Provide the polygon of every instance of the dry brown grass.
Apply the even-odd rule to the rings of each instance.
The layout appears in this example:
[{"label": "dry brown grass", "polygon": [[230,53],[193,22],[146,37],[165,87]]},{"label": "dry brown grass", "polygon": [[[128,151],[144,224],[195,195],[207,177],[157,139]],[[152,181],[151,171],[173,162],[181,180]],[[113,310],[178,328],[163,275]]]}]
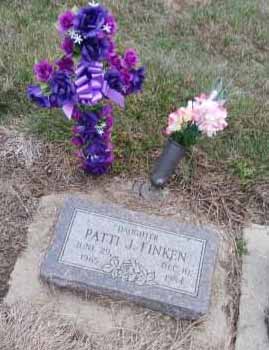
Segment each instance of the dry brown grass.
[{"label": "dry brown grass", "polygon": [[38,310],[31,305],[23,303],[19,303],[11,307],[6,307],[2,306],[0,310],[0,349],[3,350],[87,350],[91,348],[91,343],[78,334],[74,327],[58,317],[50,307],[44,307]]},{"label": "dry brown grass", "polygon": [[8,282],[10,274],[12,271],[18,255],[26,245],[26,238],[27,226],[31,219],[31,214],[35,204],[35,200],[26,192],[22,193],[16,186],[1,182],[0,179],[0,300],[4,296],[8,289]]},{"label": "dry brown grass", "polygon": [[[267,182],[244,187],[239,179],[233,176],[225,170],[226,166],[225,162],[208,160],[207,155],[200,150],[194,152],[191,159],[186,160],[177,171],[177,175],[168,187],[174,194],[178,193],[178,196],[183,196],[186,203],[196,215],[205,217],[208,221],[227,228],[235,234],[234,239],[238,237],[243,226],[247,223],[249,218],[255,221],[255,217],[261,221],[261,217],[265,220],[269,199],[269,188]],[[0,179],[12,185],[17,197],[27,193],[29,197],[37,198],[47,194],[62,191],[76,189],[84,192],[97,185],[104,185],[110,178],[109,176],[96,179],[87,175],[78,169],[73,158],[62,144],[43,143],[33,138],[23,136],[15,132],[11,132],[0,128],[0,140],[1,144],[0,155]],[[249,208],[255,215],[251,218]],[[126,175],[122,174],[123,182]],[[139,176],[145,179],[145,174]]]},{"label": "dry brown grass", "polygon": [[12,132],[4,128],[0,128],[0,138],[2,134],[2,142],[0,150],[0,180],[15,183],[21,190],[26,189],[31,192],[32,196],[37,198],[49,193],[56,192],[68,189],[86,186],[93,178],[86,175],[77,168],[76,161],[65,148],[63,144],[49,143],[41,142],[35,138],[29,137],[16,132]]},{"label": "dry brown grass", "polygon": [[38,308],[30,304],[24,303],[18,303],[10,307],[1,305],[0,312],[0,350],[7,350],[87,350],[91,349],[106,350],[118,349],[131,350],[156,350],[160,349],[179,350],[187,350],[191,349],[192,339],[191,333],[195,324],[173,321],[167,318],[154,317],[150,312],[144,311],[144,320],[133,329],[127,329],[122,325],[117,327],[107,335],[98,335],[94,333],[92,336],[86,336],[80,333],[76,328],[74,324],[69,323],[54,312],[53,305],[49,305]]},{"label": "dry brown grass", "polygon": [[262,183],[258,183],[252,186],[252,190],[254,194],[255,193],[257,197],[257,200],[261,200],[262,202],[263,207],[268,209],[269,203],[269,183],[267,182],[260,182]]},{"label": "dry brown grass", "polygon": [[[171,188],[184,194],[189,203],[191,208],[197,215],[206,217],[208,221],[225,228],[234,233],[240,233],[243,226],[247,223],[247,219],[249,198],[249,194],[243,190],[240,180],[225,172],[225,165],[221,162],[213,162],[208,160],[206,154],[200,151],[195,151],[191,158],[182,163],[177,175],[171,184]],[[238,238],[235,234],[234,238]]]},{"label": "dry brown grass", "polygon": [[[7,284],[17,256],[26,243],[26,232],[27,224],[31,218],[38,197],[55,191],[68,190],[75,188],[80,189],[85,192],[95,185],[102,185],[106,184],[106,179],[95,180],[78,172],[71,162],[67,152],[59,146],[42,144],[32,138],[25,139],[15,133],[2,132],[3,147],[0,152],[0,172],[2,180],[8,182],[9,192],[3,192],[3,200],[0,204],[5,210],[3,214],[8,220],[0,236],[3,249],[1,259],[1,267],[7,266],[0,277],[2,285],[7,289]],[[56,324],[57,318],[50,307],[37,310],[28,305],[11,307],[6,314],[2,312],[0,335],[2,330],[6,335],[0,343],[0,350],[41,349],[56,349],[56,344],[59,349],[84,349],[84,342],[88,343],[88,349],[112,350],[116,349],[133,350],[157,349],[186,350],[193,349],[193,330],[197,325],[187,322],[177,322],[169,318],[162,317],[146,310],[141,317],[141,322],[136,323],[131,330],[122,324],[117,324],[117,319],[115,311],[115,328],[110,332],[104,335],[93,334],[91,338],[86,338],[77,332],[73,326],[59,319],[60,324]],[[206,177],[206,173],[203,164],[205,158],[199,158],[196,176],[201,178],[195,192],[190,192],[190,187],[186,184],[179,190],[186,194],[186,202],[191,202],[194,195],[206,196],[207,186],[202,193],[199,188],[203,188],[201,174]],[[236,273],[238,266],[235,262],[229,275],[229,290],[238,291],[238,281]],[[230,315],[230,319],[234,320],[237,313],[237,296],[227,307],[227,311]],[[223,207],[220,207],[218,218],[222,217]],[[206,207],[201,207],[206,201],[201,200],[199,211]],[[24,221],[18,221],[20,217],[21,210]],[[216,196],[210,197],[206,200],[216,200]],[[16,334],[15,340],[10,334]],[[10,210],[12,204],[15,208]],[[6,323],[7,319],[12,321]],[[55,330],[56,337],[53,337]],[[27,153],[23,149],[28,149]],[[178,181],[177,190],[179,191]],[[28,347],[24,347],[26,343]]]}]

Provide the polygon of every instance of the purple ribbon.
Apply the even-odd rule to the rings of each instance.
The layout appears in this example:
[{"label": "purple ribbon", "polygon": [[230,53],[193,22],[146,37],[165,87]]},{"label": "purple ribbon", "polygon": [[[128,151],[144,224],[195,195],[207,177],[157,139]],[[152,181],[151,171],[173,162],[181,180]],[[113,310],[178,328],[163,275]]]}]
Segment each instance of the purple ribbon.
[{"label": "purple ribbon", "polygon": [[[103,64],[99,62],[92,61],[90,64],[85,62],[81,63],[75,72],[77,77],[75,83],[77,96],[80,103],[85,104],[91,106],[97,104],[104,96],[111,100],[122,108],[124,108],[125,103],[124,98],[122,94],[115,90],[110,88],[107,82],[104,77]],[[63,110],[67,117],[67,118],[71,119],[74,107],[74,105],[70,103],[63,106]]]},{"label": "purple ribbon", "polygon": [[103,97],[102,92],[102,87],[104,83],[104,78],[103,67],[102,63],[96,62],[89,63],[81,63],[76,71],[77,79],[75,82],[77,94],[80,103],[90,105],[94,105],[98,103]]},{"label": "purple ribbon", "polygon": [[122,108],[124,108],[125,104],[124,96],[122,94],[115,90],[110,88],[106,80],[104,80],[102,88],[102,92],[104,96],[105,96],[117,104]]},{"label": "purple ribbon", "polygon": [[84,63],[80,64],[80,65],[76,71],[78,78],[75,82],[77,89],[77,94],[80,101],[82,103],[90,105],[94,105],[100,101],[104,96],[110,99],[117,104],[123,108],[124,106],[124,96],[115,90],[110,88],[107,82],[104,78],[103,64],[98,62]]}]

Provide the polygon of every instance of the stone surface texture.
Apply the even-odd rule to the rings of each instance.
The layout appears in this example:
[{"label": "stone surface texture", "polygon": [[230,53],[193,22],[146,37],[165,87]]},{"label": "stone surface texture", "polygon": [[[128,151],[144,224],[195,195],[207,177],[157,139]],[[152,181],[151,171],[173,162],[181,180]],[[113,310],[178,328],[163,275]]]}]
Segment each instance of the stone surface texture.
[{"label": "stone surface texture", "polygon": [[66,200],[55,229],[55,237],[47,254],[41,266],[41,277],[47,281],[59,286],[91,293],[96,293],[118,298],[122,298],[139,303],[151,309],[165,313],[180,319],[196,319],[206,314],[210,305],[211,286],[217,252],[217,235],[212,231],[197,226],[183,225],[173,221],[129,210],[110,204],[99,204],[95,202],[84,201],[74,196]]},{"label": "stone surface texture", "polygon": [[252,225],[244,231],[244,239],[246,240],[248,253],[243,258],[243,267],[240,312],[236,345],[236,350],[265,350],[269,349],[269,342],[265,322],[265,310],[269,305],[269,226]]},{"label": "stone surface texture", "polygon": [[[231,302],[231,298],[226,286],[232,260],[231,251],[231,244],[228,235],[219,229],[215,230],[219,235],[220,242],[218,258],[214,276],[210,309],[207,317],[197,324],[192,326],[188,323],[176,323],[173,319],[123,301],[115,301],[106,297],[89,297],[79,296],[68,290],[60,290],[54,287],[48,288],[46,284],[41,283],[39,276],[41,261],[53,237],[53,228],[57,220],[57,215],[64,202],[65,196],[60,194],[47,196],[41,199],[39,208],[31,225],[28,230],[28,246],[18,259],[11,277],[9,291],[4,301],[8,304],[13,304],[20,301],[29,302],[40,308],[46,305],[50,305],[60,317],[64,317],[69,320],[82,332],[94,339],[109,339],[117,335],[120,329],[128,330],[129,333],[149,340],[154,338],[165,347],[169,337],[170,340],[169,330],[181,329],[173,347],[185,349],[183,339],[190,340],[192,348],[206,350],[230,349],[230,345],[233,334],[233,325],[226,312],[228,306]],[[91,193],[87,196],[78,194],[82,200],[89,199],[100,203],[110,200],[129,209],[141,211],[150,214],[155,214],[182,222],[198,224],[207,224],[184,209],[183,199],[176,195],[167,195],[162,202],[154,202],[150,205],[142,199],[131,195],[132,184],[115,180],[108,187],[98,190],[91,189]],[[158,331],[158,338],[154,337]],[[122,334],[126,337],[126,332]]]}]

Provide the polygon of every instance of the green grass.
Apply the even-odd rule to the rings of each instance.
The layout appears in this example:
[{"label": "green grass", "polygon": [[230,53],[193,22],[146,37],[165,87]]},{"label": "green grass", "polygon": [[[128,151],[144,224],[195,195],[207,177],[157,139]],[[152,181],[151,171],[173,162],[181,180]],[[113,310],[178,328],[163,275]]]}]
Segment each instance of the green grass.
[{"label": "green grass", "polygon": [[[139,172],[150,168],[152,151],[160,148],[164,140],[160,131],[165,127],[168,113],[185,103],[187,99],[203,91],[208,91],[216,78],[222,77],[229,86],[229,106],[230,126],[223,134],[213,139],[207,139],[201,144],[201,148],[208,153],[209,161],[226,161],[228,173],[240,178],[243,184],[252,181],[269,178],[269,109],[267,100],[269,96],[269,62],[268,58],[269,42],[269,8],[263,0],[215,0],[201,7],[193,6],[191,2],[177,13],[165,5],[165,0],[104,0],[117,16],[119,23],[118,44],[120,48],[136,46],[141,55],[142,62],[147,65],[148,75],[143,95],[130,97],[125,111],[117,111],[117,120],[114,137],[118,159],[115,171]],[[1,0],[0,5],[0,40],[1,44],[0,69],[0,120],[7,125],[15,118],[19,118],[23,127],[34,133],[51,141],[62,142],[69,142],[70,132],[70,123],[64,121],[62,112],[41,111],[28,103],[25,97],[25,88],[32,80],[32,66],[36,58],[56,58],[59,53],[57,35],[54,25],[58,14],[61,10],[74,5],[74,1],[26,0]],[[77,1],[77,6],[87,2]]]},{"label": "green grass", "polygon": [[236,239],[236,247],[238,255],[241,257],[248,254],[247,243],[243,238],[239,238],[241,239]]}]

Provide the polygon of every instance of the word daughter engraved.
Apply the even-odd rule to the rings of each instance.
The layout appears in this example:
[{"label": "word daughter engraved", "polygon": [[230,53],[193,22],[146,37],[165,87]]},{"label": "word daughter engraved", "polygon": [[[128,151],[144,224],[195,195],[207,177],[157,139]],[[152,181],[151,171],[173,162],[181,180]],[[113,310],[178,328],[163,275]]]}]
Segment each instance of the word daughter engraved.
[{"label": "word daughter engraved", "polygon": [[206,229],[196,228],[164,220],[125,210],[119,207],[81,202],[71,198],[66,204],[61,214],[56,230],[55,240],[44,261],[41,268],[41,277],[57,285],[118,297],[123,297],[135,302],[139,302],[150,308],[164,312],[176,317],[194,319],[206,313],[209,305],[211,282],[216,253],[217,243],[215,234]]},{"label": "word daughter engraved", "polygon": [[[114,279],[119,278],[123,280],[143,285],[154,280],[156,286],[196,296],[206,241],[181,235],[151,227],[118,219],[108,216],[75,209],[69,230],[59,260],[63,264],[96,271],[103,273],[111,273]],[[146,231],[139,231],[136,227],[141,227]],[[106,231],[109,226],[110,232]],[[146,277],[149,273],[151,278]]]}]

